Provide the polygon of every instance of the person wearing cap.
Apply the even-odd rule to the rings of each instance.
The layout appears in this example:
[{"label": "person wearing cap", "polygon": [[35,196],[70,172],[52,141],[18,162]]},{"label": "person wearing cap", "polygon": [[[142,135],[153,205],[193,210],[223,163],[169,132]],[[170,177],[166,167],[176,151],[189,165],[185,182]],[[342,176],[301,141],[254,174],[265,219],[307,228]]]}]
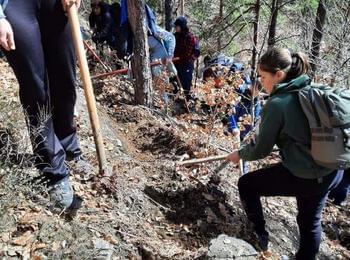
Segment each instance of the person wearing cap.
[{"label": "person wearing cap", "polygon": [[19,92],[21,104],[27,116],[27,123],[31,138],[35,160],[35,164],[48,186],[51,199],[55,205],[65,209],[75,206],[75,197],[69,181],[69,170],[64,161],[69,160],[74,160],[80,157],[81,151],[78,143],[76,126],[74,120],[74,109],[76,98],[75,86],[76,80],[76,62],[71,32],[66,11],[68,7],[74,4],[80,5],[80,0],[0,0],[0,45],[3,49],[7,59],[15,74],[19,84]]},{"label": "person wearing cap", "polygon": [[190,98],[190,94],[192,82],[194,66],[194,63],[196,59],[195,49],[196,45],[196,38],[193,33],[190,32],[187,22],[187,19],[182,16],[177,18],[174,24],[176,32],[175,33],[176,44],[174,56],[179,58],[179,60],[175,62],[175,66],[177,70],[179,78],[183,88],[185,94],[187,98]]}]

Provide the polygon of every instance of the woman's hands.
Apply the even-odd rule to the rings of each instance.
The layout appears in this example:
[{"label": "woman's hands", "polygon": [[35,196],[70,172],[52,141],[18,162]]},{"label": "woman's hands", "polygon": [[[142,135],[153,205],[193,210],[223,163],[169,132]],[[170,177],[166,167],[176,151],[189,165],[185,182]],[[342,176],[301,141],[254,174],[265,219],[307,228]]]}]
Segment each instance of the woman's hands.
[{"label": "woman's hands", "polygon": [[230,161],[236,164],[238,164],[240,160],[240,156],[239,155],[238,150],[236,150],[227,157],[227,161]]},{"label": "woman's hands", "polygon": [[12,28],[9,22],[4,18],[3,18],[1,19],[0,20],[0,46],[4,48],[6,51],[15,50],[15,46],[14,35]]},{"label": "woman's hands", "polygon": [[74,4],[78,5],[77,6],[77,8],[79,8],[81,3],[81,0],[61,0],[63,7],[64,11],[66,12],[68,8],[69,7],[73,5]]}]

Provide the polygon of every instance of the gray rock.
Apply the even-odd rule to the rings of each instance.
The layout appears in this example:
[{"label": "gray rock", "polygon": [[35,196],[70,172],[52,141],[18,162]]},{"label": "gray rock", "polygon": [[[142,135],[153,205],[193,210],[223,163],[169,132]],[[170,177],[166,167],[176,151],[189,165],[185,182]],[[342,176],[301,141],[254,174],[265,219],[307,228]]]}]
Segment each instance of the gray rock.
[{"label": "gray rock", "polygon": [[109,243],[107,241],[100,239],[98,239],[94,241],[94,246],[97,251],[98,251],[98,255],[94,257],[94,259],[101,260],[108,260],[112,259],[113,251],[113,246]]},{"label": "gray rock", "polygon": [[210,260],[224,260],[228,259],[249,260],[255,260],[258,253],[257,252],[252,245],[243,240],[232,237],[223,234],[218,237],[210,242],[210,246],[208,252],[208,256]]},{"label": "gray rock", "polygon": [[123,147],[123,144],[120,139],[116,139],[116,144],[118,148]]}]

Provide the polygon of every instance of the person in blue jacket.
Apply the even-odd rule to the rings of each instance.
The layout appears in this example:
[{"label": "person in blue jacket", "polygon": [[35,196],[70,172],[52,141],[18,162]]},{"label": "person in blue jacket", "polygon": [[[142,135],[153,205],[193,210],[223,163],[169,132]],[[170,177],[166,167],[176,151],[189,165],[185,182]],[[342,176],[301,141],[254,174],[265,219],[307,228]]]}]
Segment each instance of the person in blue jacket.
[{"label": "person in blue jacket", "polygon": [[[168,71],[173,74],[178,74],[172,62],[176,45],[175,36],[171,33],[156,25],[156,17],[152,9],[147,5],[145,5],[146,21],[146,25],[148,38],[148,42],[150,54],[150,58],[151,62],[159,60],[163,61],[164,64],[167,65]],[[120,23],[122,27],[126,28],[123,33],[128,40],[128,50],[132,53],[132,48],[131,44],[132,38],[132,33],[130,30],[128,18],[128,8],[127,1],[122,0],[120,7]],[[159,76],[161,72],[161,66],[152,67],[152,76]]]},{"label": "person in blue jacket", "polygon": [[75,86],[76,80],[76,62],[71,31],[65,11],[73,4],[80,5],[80,0],[0,0],[0,45],[3,49],[7,59],[15,74],[19,84],[19,95],[22,106],[27,116],[27,122],[33,146],[36,166],[44,178],[48,183],[50,196],[55,205],[66,209],[75,206],[76,201],[69,180],[69,170],[66,165],[65,160],[74,160],[80,158],[81,152],[77,137],[77,131],[74,119],[74,109],[76,98]]},{"label": "person in blue jacket", "polygon": [[[174,35],[171,33],[158,26],[157,26],[154,34],[148,36],[148,39],[150,54],[151,63],[152,62],[159,60],[163,62],[167,67],[170,73],[177,74],[176,69],[172,62],[174,55],[175,46],[176,44]],[[152,76],[160,76],[161,72],[161,66],[152,66]]]},{"label": "person in blue jacket", "polygon": [[[245,83],[241,85],[238,91],[241,96],[241,101],[234,107],[235,113],[229,116],[228,121],[230,122],[228,125],[228,131],[232,133],[234,129],[238,128],[238,122],[244,117],[250,115],[254,114],[254,124],[260,119],[261,107],[261,103],[256,97],[252,100],[251,86]],[[240,131],[240,136],[241,142],[245,137],[253,128],[253,122],[250,124],[244,124],[244,130]],[[253,107],[254,102],[254,111],[252,111]]]}]

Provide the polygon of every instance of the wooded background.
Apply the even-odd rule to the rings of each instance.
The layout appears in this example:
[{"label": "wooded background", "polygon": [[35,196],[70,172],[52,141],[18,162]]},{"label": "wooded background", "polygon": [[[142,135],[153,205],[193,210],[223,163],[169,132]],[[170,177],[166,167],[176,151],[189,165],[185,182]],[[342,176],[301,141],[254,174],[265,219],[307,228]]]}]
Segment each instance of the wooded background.
[{"label": "wooded background", "polygon": [[[144,16],[142,8],[135,8],[146,3],[152,7],[157,16],[158,24],[170,31],[173,30],[173,23],[177,16],[183,15],[188,18],[191,31],[200,39],[201,49],[201,55],[200,61],[207,55],[214,56],[220,53],[240,59],[251,74],[253,82],[256,74],[256,63],[262,53],[268,48],[274,46],[286,47],[293,51],[302,51],[309,56],[315,81],[328,84],[332,86],[349,86],[350,80],[350,1],[324,0],[221,0],[217,1],[207,0],[134,0],[133,10],[129,10],[134,16],[139,18]],[[133,70],[136,81],[136,85],[140,88],[137,104],[149,104],[152,95],[150,74],[146,71]],[[147,46],[147,42],[142,36],[146,37],[142,30],[138,30],[139,37],[135,31],[135,46]],[[89,5],[83,3],[83,12],[89,14]],[[137,24],[137,19],[133,19],[133,29],[139,28],[141,23]],[[145,54],[137,55],[146,59],[147,50]],[[109,0],[108,4],[118,1]]]},{"label": "wooded background", "polygon": [[302,51],[308,54],[312,62],[312,68],[317,79],[322,79],[331,84],[349,86],[350,36],[350,1],[322,0],[221,0],[217,1],[207,0],[148,0],[147,2],[156,12],[160,25],[170,30],[172,22],[177,16],[183,14],[189,19],[192,30],[201,39],[202,55],[213,55],[221,52],[228,55],[237,56],[254,68],[255,61],[266,48],[275,45],[289,48],[294,51]]}]

